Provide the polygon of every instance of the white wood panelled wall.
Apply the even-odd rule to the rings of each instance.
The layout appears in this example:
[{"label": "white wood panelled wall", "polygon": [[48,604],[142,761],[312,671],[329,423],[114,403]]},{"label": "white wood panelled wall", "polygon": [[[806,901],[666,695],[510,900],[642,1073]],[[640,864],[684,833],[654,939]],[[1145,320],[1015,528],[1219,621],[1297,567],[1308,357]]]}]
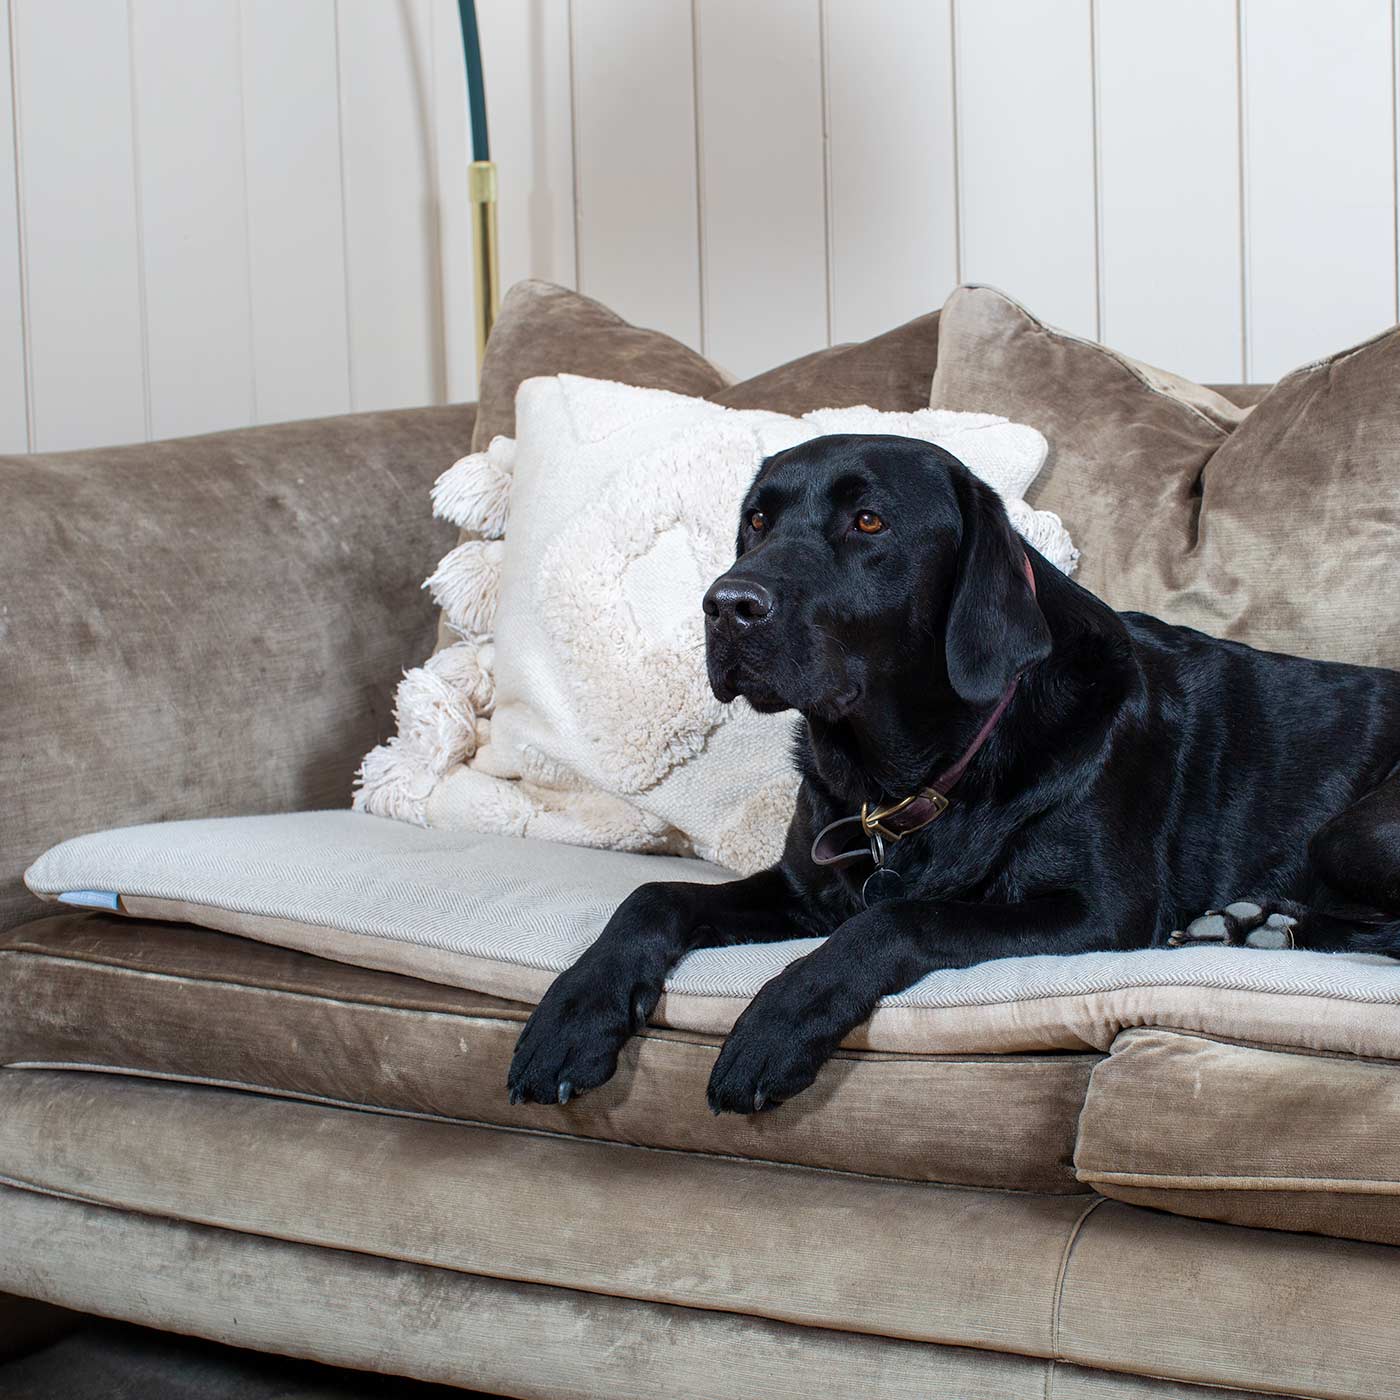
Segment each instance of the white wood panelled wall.
[{"label": "white wood panelled wall", "polygon": [[[1044,318],[1201,380],[1271,379],[1299,362],[1363,338],[1397,319],[1397,0],[734,0],[480,0],[493,144],[501,174],[504,283],[530,274],[581,288],[639,322],[664,328],[742,375],[832,342],[865,337],[938,305],[960,280],[999,284]],[[474,392],[465,98],[455,0],[0,0],[0,451],[48,450],[137,440],[289,418],[471,398]]]}]

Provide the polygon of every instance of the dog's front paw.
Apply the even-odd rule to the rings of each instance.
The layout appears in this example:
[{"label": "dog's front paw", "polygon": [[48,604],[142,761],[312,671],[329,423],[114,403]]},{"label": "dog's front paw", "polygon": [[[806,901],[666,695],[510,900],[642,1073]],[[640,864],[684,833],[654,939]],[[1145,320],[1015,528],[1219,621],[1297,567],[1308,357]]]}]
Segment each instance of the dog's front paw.
[{"label": "dog's front paw", "polygon": [[828,1054],[796,1026],[782,1018],[750,1017],[746,1012],[725,1041],[709,1080],[707,1099],[712,1112],[756,1113],[784,1102],[812,1085]]},{"label": "dog's front paw", "polygon": [[557,979],[526,1024],[516,1044],[507,1080],[510,1103],[567,1104],[571,1099],[610,1080],[616,1070],[619,1053],[628,1038],[645,1024],[661,989],[629,982],[612,969],[591,969],[580,963]]}]

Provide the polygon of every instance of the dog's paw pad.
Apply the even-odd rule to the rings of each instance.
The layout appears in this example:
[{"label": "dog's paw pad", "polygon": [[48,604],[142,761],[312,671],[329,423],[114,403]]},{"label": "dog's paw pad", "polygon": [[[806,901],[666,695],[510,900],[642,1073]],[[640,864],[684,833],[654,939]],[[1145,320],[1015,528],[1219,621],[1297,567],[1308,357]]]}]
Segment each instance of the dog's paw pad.
[{"label": "dog's paw pad", "polygon": [[1184,929],[1172,932],[1169,942],[1174,946],[1184,946],[1191,943],[1223,943],[1228,939],[1230,928],[1228,922],[1221,913],[1211,910],[1193,920]]},{"label": "dog's paw pad", "polygon": [[1292,947],[1293,941],[1292,929],[1298,923],[1294,917],[1280,913],[1273,913],[1265,920],[1264,924],[1250,932],[1245,939],[1246,945],[1253,948],[1268,949],[1280,949]]},{"label": "dog's paw pad", "polygon": [[1252,923],[1260,918],[1263,912],[1261,906],[1251,901],[1236,901],[1224,907],[1223,913],[1241,922]]}]

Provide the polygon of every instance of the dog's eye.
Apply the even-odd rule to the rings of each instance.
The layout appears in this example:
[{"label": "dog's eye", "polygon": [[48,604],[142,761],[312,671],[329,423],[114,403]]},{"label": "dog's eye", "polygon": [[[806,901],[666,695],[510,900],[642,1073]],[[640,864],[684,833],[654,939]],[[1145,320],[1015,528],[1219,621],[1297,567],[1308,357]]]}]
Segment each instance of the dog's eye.
[{"label": "dog's eye", "polygon": [[857,514],[854,522],[857,529],[863,533],[874,534],[883,531],[886,527],[881,517],[872,511],[864,510]]},{"label": "dog's eye", "polygon": [[766,517],[762,511],[754,511],[749,518],[749,524],[751,529],[756,533],[761,533],[767,528],[768,522]]}]

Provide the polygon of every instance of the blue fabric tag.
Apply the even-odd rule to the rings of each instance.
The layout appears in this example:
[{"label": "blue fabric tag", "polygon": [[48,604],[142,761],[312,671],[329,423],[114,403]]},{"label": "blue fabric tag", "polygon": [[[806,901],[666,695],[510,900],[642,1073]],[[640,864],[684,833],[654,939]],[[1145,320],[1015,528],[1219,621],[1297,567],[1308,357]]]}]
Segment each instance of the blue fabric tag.
[{"label": "blue fabric tag", "polygon": [[85,907],[105,909],[120,911],[120,896],[117,892],[88,890],[76,890],[61,893],[56,896],[58,902]]}]

